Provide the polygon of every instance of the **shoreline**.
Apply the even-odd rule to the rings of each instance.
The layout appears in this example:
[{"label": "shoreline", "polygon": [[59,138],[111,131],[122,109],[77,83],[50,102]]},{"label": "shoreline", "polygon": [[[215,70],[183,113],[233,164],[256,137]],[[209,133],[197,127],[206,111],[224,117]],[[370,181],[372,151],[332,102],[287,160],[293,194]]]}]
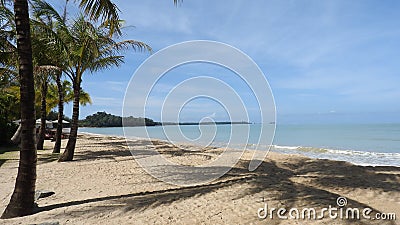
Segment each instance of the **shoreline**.
[{"label": "shoreline", "polygon": [[[323,148],[307,146],[290,146],[278,145],[272,144],[267,151],[272,152],[289,155],[293,155],[293,154],[315,159],[324,159],[349,162],[356,165],[363,166],[381,167],[383,166],[396,167],[400,167],[400,153],[391,153],[368,151],[337,149]],[[121,138],[125,138],[124,135],[117,135],[103,134],[87,132],[77,132],[83,134],[92,135],[111,136]],[[211,147],[222,147],[225,143],[216,143]],[[385,158],[384,163],[380,162],[373,162],[373,159],[378,159]],[[150,138],[153,140],[168,142],[168,140],[157,138]],[[256,150],[247,145],[255,145],[253,144],[247,144],[246,148],[249,150]],[[148,139],[145,137],[135,137],[130,138],[137,139]],[[178,143],[186,145],[189,143],[178,141]],[[240,149],[245,146],[238,146],[234,149]],[[260,151],[265,151],[266,147],[257,150]],[[391,160],[391,163],[385,163]]]},{"label": "shoreline", "polygon": [[[298,155],[287,155],[270,152],[259,168],[251,173],[247,169],[249,160],[253,155],[247,150],[235,167],[222,177],[208,184],[185,187],[180,187],[162,182],[149,175],[135,162],[126,145],[124,138],[112,136],[79,134],[75,158],[73,162],[57,163],[50,153],[53,143],[46,141],[46,151],[39,151],[37,190],[55,191],[55,195],[37,201],[41,211],[31,216],[6,220],[0,220],[1,224],[37,224],[47,222],[58,222],[62,224],[146,224],[150,223],[155,224],[236,224],[241,223],[266,224],[296,224],[303,222],[307,224],[343,224],[343,220],[326,218],[319,220],[301,220],[259,219],[256,211],[264,206],[264,200],[271,207],[314,207],[318,209],[331,205],[336,206],[337,197],[347,197],[349,207],[370,208],[376,213],[395,213],[400,216],[400,167],[364,167],[341,161],[313,159]],[[208,149],[203,152],[183,151],[164,141],[152,140],[157,150],[173,161],[192,164],[202,164],[217,156],[221,150],[217,148]],[[13,189],[17,168],[17,161],[8,161],[0,167],[1,182],[0,189],[0,210],[3,211]],[[395,224],[396,221],[377,221],[362,219],[362,224]],[[146,149],[146,142],[134,138],[137,149]],[[195,146],[183,145],[184,149],[195,150]],[[64,139],[63,146],[67,143]]]}]

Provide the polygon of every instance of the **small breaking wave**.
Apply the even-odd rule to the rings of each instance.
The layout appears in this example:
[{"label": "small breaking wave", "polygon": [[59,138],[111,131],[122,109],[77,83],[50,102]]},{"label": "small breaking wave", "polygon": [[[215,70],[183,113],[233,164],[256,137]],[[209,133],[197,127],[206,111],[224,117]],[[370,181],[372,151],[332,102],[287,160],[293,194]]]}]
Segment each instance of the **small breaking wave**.
[{"label": "small breaking wave", "polygon": [[350,162],[357,165],[370,166],[395,166],[400,167],[400,153],[385,153],[364,151],[348,150],[343,150],[323,148],[310,147],[296,146],[285,146],[273,145],[271,150],[275,152],[287,154],[300,154],[308,157],[322,159],[327,159]]}]

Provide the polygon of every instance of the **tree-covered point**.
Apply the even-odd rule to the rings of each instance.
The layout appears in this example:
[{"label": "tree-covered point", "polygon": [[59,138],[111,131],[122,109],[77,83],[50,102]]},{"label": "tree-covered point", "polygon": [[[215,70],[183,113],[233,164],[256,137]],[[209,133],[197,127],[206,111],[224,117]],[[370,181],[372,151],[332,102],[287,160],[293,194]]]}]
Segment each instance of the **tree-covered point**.
[{"label": "tree-covered point", "polygon": [[[122,117],[106,113],[107,112],[98,112],[94,114],[89,116],[88,116],[83,120],[79,122],[80,126],[85,127],[122,127]],[[151,119],[147,118],[140,118],[142,117],[137,118],[132,116],[128,117],[124,117],[124,125],[127,126],[156,126],[161,124],[157,122],[155,122]]]}]

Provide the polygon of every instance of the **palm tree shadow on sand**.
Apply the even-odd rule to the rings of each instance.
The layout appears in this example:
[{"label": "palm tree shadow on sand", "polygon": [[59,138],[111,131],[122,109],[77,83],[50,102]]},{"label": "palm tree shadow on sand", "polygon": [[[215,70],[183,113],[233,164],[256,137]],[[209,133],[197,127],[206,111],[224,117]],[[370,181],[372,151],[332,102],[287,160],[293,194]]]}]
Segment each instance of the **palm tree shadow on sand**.
[{"label": "palm tree shadow on sand", "polygon": [[[241,160],[237,165],[221,178],[209,184],[185,187],[172,187],[168,189],[153,191],[146,191],[121,195],[101,197],[42,206],[38,207],[36,213],[62,208],[86,204],[103,202],[108,204],[97,204],[71,212],[74,217],[96,215],[102,212],[111,212],[117,210],[121,210],[126,213],[144,210],[183,201],[195,197],[200,197],[219,190],[245,184],[249,185],[236,194],[236,200],[250,196],[255,199],[261,196],[269,201],[278,202],[287,209],[294,207],[313,207],[317,208],[328,207],[329,205],[336,206],[336,199],[341,196],[334,191],[336,188],[349,190],[356,189],[367,189],[385,192],[400,192],[400,168],[394,167],[360,167],[345,162],[299,158],[286,162],[264,161],[259,168],[252,172],[247,170],[250,161]],[[125,149],[116,151],[80,151],[75,160],[94,160],[100,158],[127,160],[132,160],[132,156],[127,148],[125,141],[113,141],[109,142],[99,142],[99,146],[104,145],[112,145],[118,149]],[[383,213],[370,205],[348,197],[348,207],[363,209],[368,207],[374,210],[373,217],[375,213]],[[392,221],[354,220],[343,220],[340,224],[351,224],[355,222],[359,224],[396,224]],[[176,155],[193,154],[172,147],[164,146],[166,154]],[[284,220],[273,219],[270,224],[285,224]],[[262,222],[257,217],[255,211],[253,223]],[[190,175],[180,171],[180,178]],[[147,151],[142,151],[143,157],[146,157]],[[255,200],[254,204],[259,204]],[[136,144],[144,144],[139,142]]]}]

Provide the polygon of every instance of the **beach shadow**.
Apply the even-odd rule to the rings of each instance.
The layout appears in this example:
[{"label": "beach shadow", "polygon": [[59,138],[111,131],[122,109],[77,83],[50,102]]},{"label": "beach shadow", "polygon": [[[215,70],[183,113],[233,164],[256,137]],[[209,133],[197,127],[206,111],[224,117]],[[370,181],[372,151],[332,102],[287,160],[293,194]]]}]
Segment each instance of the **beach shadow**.
[{"label": "beach shadow", "polygon": [[1,146],[0,149],[0,168],[6,161],[11,160],[18,160],[18,156],[19,148],[16,146]]},{"label": "beach shadow", "polygon": [[38,159],[37,163],[38,165],[43,164],[54,162],[58,160],[59,156],[59,154],[47,153],[41,153],[37,155]]},{"label": "beach shadow", "polygon": [[[294,158],[287,161],[263,161],[255,171],[249,172],[247,168],[250,162],[245,160],[239,161],[237,165],[219,179],[209,184],[185,187],[172,187],[168,189],[92,198],[42,206],[38,208],[37,212],[51,211],[56,209],[100,202],[108,202],[104,204],[76,209],[72,209],[71,215],[75,216],[84,215],[88,216],[106,212],[121,210],[126,213],[164,206],[191,198],[198,197],[237,185],[247,184],[246,188],[242,188],[236,195],[235,200],[246,198],[254,199],[254,204],[262,206],[258,200],[274,202],[280,202],[276,207],[292,208],[313,207],[317,209],[331,206],[336,207],[338,197],[347,197],[349,207],[362,209],[369,208],[373,209],[371,216],[381,212],[366,203],[345,196],[341,196],[333,189],[338,188],[351,191],[357,188],[389,192],[400,192],[400,168],[394,167],[363,167],[344,162],[303,158]],[[82,145],[74,158],[78,161],[102,159],[119,160],[133,160],[125,140],[115,140],[104,142],[103,138],[96,146],[100,148],[107,146],[110,150],[82,151],[83,148],[91,149],[93,145]],[[162,154],[167,154],[171,156],[180,156],[186,154],[202,154],[202,152],[186,151],[164,142],[152,142],[139,140],[131,143],[143,148],[134,151],[138,157],[149,157],[153,155],[142,147],[152,145],[161,146]],[[340,224],[395,224],[394,221],[348,220],[340,220]],[[194,175],[179,171],[174,174],[165,174],[165,176],[174,176],[183,178]],[[285,220],[268,220],[269,224],[285,224]],[[264,223],[268,221],[258,219],[255,215],[253,221],[245,222]],[[230,168],[209,168],[210,171],[222,169],[223,170]]]},{"label": "beach shadow", "polygon": [[8,160],[5,159],[0,159],[0,167]]},{"label": "beach shadow", "polygon": [[360,188],[365,189],[370,188],[377,189],[388,192],[392,191],[399,192],[400,188],[399,182],[400,180],[400,167],[364,167],[351,164],[347,162],[326,160],[318,159],[320,160],[311,159],[306,161],[302,160],[298,160],[297,162],[291,164],[289,163],[285,165],[294,170],[297,175],[308,176],[314,176],[313,182],[314,182],[325,187],[330,187],[353,188]]},{"label": "beach shadow", "polygon": [[89,151],[81,151],[74,156],[74,161],[86,161],[102,159],[108,159],[115,160],[118,158],[125,157],[129,157],[133,160],[132,156],[129,150],[123,150],[119,151],[115,150],[107,150],[91,151],[87,150]]},{"label": "beach shadow", "polygon": [[[127,149],[127,145],[125,140],[117,139],[114,141],[107,141],[102,137],[90,137],[90,136],[86,139],[95,140],[100,140],[95,144],[80,144],[79,148],[76,149],[74,157],[74,161],[88,161],[102,159],[115,160],[122,157],[133,157]],[[89,150],[85,149],[94,149],[92,148],[105,149],[111,149],[109,150],[95,150],[97,151]]]},{"label": "beach shadow", "polygon": [[[263,201],[267,201],[280,202],[280,207],[288,209],[296,207],[315,207],[316,209],[330,206],[337,207],[336,203],[337,197],[344,197],[329,191],[325,187],[332,187],[334,186],[348,188],[368,187],[375,190],[398,191],[399,180],[393,179],[393,175],[387,174],[376,173],[370,168],[361,167],[349,165],[347,163],[331,161],[325,161],[317,166],[317,162],[305,162],[300,160],[295,162],[285,163],[280,163],[273,161],[269,161],[263,162],[259,168],[252,172],[247,171],[247,167],[250,162],[241,160],[236,167],[231,170],[224,176],[210,184],[195,186],[171,188],[166,190],[153,191],[103,197],[68,202],[40,207],[37,212],[48,211],[61,208],[105,201],[110,201],[114,204],[109,204],[88,207],[84,214],[96,214],[100,212],[118,210],[122,208],[123,212],[139,211],[164,205],[169,205],[176,202],[214,192],[222,188],[227,188],[233,185],[245,183],[250,184],[250,188],[245,188],[238,194],[236,199],[245,198],[246,196],[259,197],[263,197]],[[348,203],[347,207],[363,209],[364,208],[371,208],[373,212],[372,216],[381,212],[369,205],[347,197]],[[392,221],[348,220],[341,220],[341,224],[392,224],[396,224]],[[315,173],[319,174],[315,176],[311,176],[311,182],[306,182],[298,183],[292,180],[299,177],[303,178]],[[270,224],[285,224],[285,220],[280,220],[274,219]],[[375,182],[365,183],[364,175],[368,175]],[[265,222],[254,217],[254,221],[247,221],[256,223]],[[397,187],[386,183],[392,179],[395,184],[397,183]],[[348,172],[347,166],[353,171],[357,171],[357,175]],[[340,175],[343,179],[338,181],[334,180]],[[182,177],[188,176],[183,171]],[[380,168],[378,171],[382,172],[384,168]],[[82,213],[81,208],[76,213]],[[398,172],[399,169],[390,168]]]},{"label": "beach shadow", "polygon": [[[36,210],[36,213],[41,212],[48,211],[60,208],[79,205],[104,201],[108,201],[112,200],[128,204],[124,211],[138,210],[142,210],[151,207],[156,207],[165,204],[169,204],[175,201],[180,201],[186,198],[192,197],[196,195],[200,195],[211,192],[218,189],[235,183],[236,182],[240,182],[246,179],[250,179],[247,177],[245,178],[232,179],[225,181],[221,181],[209,184],[198,186],[179,187],[161,190],[154,191],[150,191],[128,194],[102,197],[68,202],[40,207]],[[100,212],[94,207],[90,208],[96,212]],[[98,208],[104,209],[103,205],[98,207]]]},{"label": "beach shadow", "polygon": [[[157,141],[139,140],[127,141],[123,139],[117,139],[114,141],[104,141],[104,139],[96,137],[91,137],[91,139],[98,140],[100,141],[95,145],[91,144],[89,145],[81,144],[78,151],[77,150],[74,156],[74,161],[82,161],[102,159],[116,160],[117,158],[126,157],[131,157],[132,160],[134,160],[133,155],[136,157],[146,157],[154,155],[154,153],[147,150],[143,150],[143,145],[148,149],[156,150],[158,153],[168,155],[174,157],[174,156],[195,155],[203,156],[207,158],[211,158],[209,154],[212,154],[216,148],[212,147],[208,147],[203,150],[189,150],[183,147],[176,146],[167,142]],[[81,150],[84,149],[91,149],[93,148],[96,147],[100,149],[105,148],[112,148],[112,150],[98,150],[94,151],[90,150]],[[134,148],[130,151],[128,145]],[[136,149],[135,146],[140,147]]]},{"label": "beach shadow", "polygon": [[[348,173],[346,168],[337,170],[336,168],[341,168],[343,162],[330,161],[328,160],[321,164],[317,162],[308,164],[301,160],[296,163],[284,163],[268,162],[263,162],[255,171],[255,178],[251,182],[253,187],[240,194],[238,198],[254,195],[262,196],[264,202],[273,200],[280,202],[282,207],[286,209],[306,207],[321,208],[326,208],[330,206],[339,208],[336,201],[340,197],[345,197],[347,196],[341,196],[334,192],[329,191],[326,187],[355,188],[361,187],[396,192],[399,186],[399,179],[397,179],[397,186],[386,184],[387,180],[393,177],[390,175],[386,176],[379,174],[373,174],[365,172],[366,168],[352,165],[351,168],[362,174],[354,176],[352,173]],[[357,208],[361,210],[365,208],[369,208],[373,210],[370,217],[374,217],[378,213],[382,213],[381,211],[369,205],[347,197],[348,202],[346,208]],[[381,221],[359,220],[347,219],[349,220],[341,220],[341,224],[395,224],[395,221]],[[311,168],[322,170],[318,175],[313,177],[317,180],[311,182],[305,181],[299,183],[294,181],[298,176],[303,177],[313,170],[308,170]],[[246,172],[241,169],[234,169],[230,172],[240,174]],[[366,173],[373,182],[363,183]],[[335,183],[335,178],[339,175],[345,178]],[[268,198],[264,198],[263,194],[267,194]],[[240,162],[246,165],[250,162]],[[396,169],[400,172],[400,167]],[[318,188],[318,184],[322,186]],[[285,224],[283,220],[282,224]]]}]

